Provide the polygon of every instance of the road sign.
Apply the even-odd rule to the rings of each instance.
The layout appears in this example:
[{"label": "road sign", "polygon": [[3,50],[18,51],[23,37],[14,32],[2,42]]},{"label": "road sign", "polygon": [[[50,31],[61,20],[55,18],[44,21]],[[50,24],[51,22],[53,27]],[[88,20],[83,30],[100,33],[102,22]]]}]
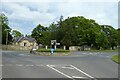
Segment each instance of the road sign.
[{"label": "road sign", "polygon": [[60,45],[60,43],[56,43],[56,45]]},{"label": "road sign", "polygon": [[55,45],[56,44],[56,40],[51,40],[51,45]]}]

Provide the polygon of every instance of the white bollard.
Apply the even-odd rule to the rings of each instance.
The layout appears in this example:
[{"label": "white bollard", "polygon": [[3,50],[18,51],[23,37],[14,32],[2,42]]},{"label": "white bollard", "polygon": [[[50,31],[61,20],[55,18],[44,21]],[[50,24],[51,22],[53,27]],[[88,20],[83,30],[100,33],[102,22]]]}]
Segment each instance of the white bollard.
[{"label": "white bollard", "polygon": [[48,49],[48,46],[46,46],[46,49]]},{"label": "white bollard", "polygon": [[64,46],[64,50],[66,50],[66,46]]}]

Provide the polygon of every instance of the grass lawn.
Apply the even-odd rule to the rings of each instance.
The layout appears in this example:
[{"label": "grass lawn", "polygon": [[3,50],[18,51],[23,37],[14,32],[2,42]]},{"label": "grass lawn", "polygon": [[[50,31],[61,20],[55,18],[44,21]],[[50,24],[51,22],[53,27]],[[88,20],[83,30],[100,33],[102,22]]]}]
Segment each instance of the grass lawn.
[{"label": "grass lawn", "polygon": [[112,56],[112,60],[120,64],[120,54]]}]

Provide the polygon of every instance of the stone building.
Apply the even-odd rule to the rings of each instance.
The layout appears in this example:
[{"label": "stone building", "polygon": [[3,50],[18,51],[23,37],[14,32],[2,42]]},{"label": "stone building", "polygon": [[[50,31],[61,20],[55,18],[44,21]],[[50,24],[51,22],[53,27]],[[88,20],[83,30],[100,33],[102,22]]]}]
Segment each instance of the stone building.
[{"label": "stone building", "polygon": [[19,46],[20,50],[29,50],[33,48],[39,49],[38,48],[37,43],[35,39],[34,38],[30,38],[22,36],[20,37],[15,38],[14,43],[14,45]]}]

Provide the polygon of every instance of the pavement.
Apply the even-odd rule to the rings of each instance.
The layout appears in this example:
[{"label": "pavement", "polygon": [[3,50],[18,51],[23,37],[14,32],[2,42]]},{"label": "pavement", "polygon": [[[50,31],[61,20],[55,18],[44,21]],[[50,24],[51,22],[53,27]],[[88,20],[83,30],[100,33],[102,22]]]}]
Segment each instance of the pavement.
[{"label": "pavement", "polygon": [[80,52],[71,52],[71,55],[67,56],[42,56],[30,54],[28,51],[2,51],[2,64],[0,64],[0,67],[2,67],[2,78],[60,78],[60,79],[64,78],[68,78],[74,80],[78,79],[81,80],[96,80],[100,78],[118,78],[118,64],[112,61],[111,58],[114,55],[119,53],[117,52],[86,52],[88,51]]}]

